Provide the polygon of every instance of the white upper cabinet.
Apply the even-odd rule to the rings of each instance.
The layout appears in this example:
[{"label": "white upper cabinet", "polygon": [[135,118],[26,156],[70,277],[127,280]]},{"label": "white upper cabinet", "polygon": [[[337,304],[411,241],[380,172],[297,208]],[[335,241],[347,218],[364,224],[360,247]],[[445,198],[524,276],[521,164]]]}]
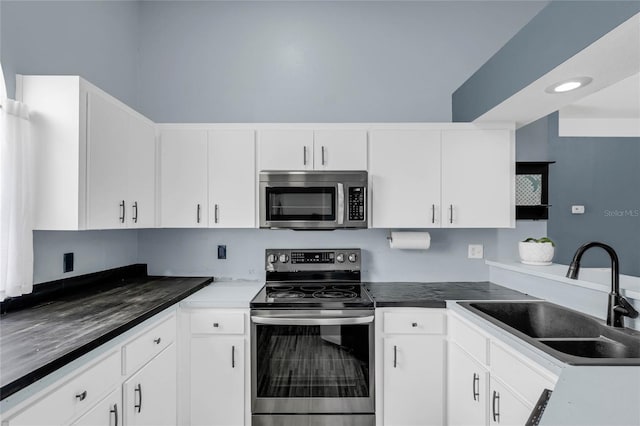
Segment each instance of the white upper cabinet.
[{"label": "white upper cabinet", "polygon": [[443,130],[442,135],[442,226],[453,228],[495,228],[515,226],[515,154],[513,132],[509,130],[474,130]]},{"label": "white upper cabinet", "polygon": [[256,184],[255,175],[255,134],[253,130],[214,130],[209,132],[209,147],[208,154],[209,180],[208,184],[209,202],[209,226],[224,228],[252,228],[256,226],[255,217],[256,202],[255,191]]},{"label": "white upper cabinet", "polygon": [[259,170],[285,170],[290,171],[313,170],[314,159],[313,142],[313,130],[284,129],[282,130],[263,130],[258,132],[258,145],[259,161],[258,166]]},{"label": "white upper cabinet", "polygon": [[367,132],[363,129],[270,129],[258,131],[258,170],[273,170],[292,171],[315,170],[367,170]]},{"label": "white upper cabinet", "polygon": [[130,120],[128,153],[127,180],[128,199],[130,203],[130,215],[126,219],[129,227],[140,228],[150,228],[155,226],[156,218],[155,200],[156,190],[155,186],[156,178],[155,168],[156,164],[155,154],[156,150],[155,125],[151,121],[135,120]]},{"label": "white upper cabinet", "polygon": [[328,130],[314,130],[314,152],[313,157],[315,170],[367,170],[367,132],[364,130],[346,129],[348,130]]},{"label": "white upper cabinet", "polygon": [[89,93],[87,115],[87,229],[137,228],[153,227],[155,223],[155,132],[153,123],[136,116],[114,98],[98,93]]},{"label": "white upper cabinet", "polygon": [[369,163],[371,214],[371,228],[427,228],[440,226],[440,157],[440,130],[397,130],[374,130],[370,132]]},{"label": "white upper cabinet", "polygon": [[155,134],[154,123],[106,93],[77,76],[19,76],[17,96],[29,106],[33,117],[34,177],[34,229],[55,230],[109,229],[129,227],[149,227],[155,225],[155,162]]},{"label": "white upper cabinet", "polygon": [[164,129],[160,132],[159,153],[159,182],[160,226],[167,228],[192,227],[206,227],[208,223],[207,212],[207,171],[208,153],[207,130]]}]

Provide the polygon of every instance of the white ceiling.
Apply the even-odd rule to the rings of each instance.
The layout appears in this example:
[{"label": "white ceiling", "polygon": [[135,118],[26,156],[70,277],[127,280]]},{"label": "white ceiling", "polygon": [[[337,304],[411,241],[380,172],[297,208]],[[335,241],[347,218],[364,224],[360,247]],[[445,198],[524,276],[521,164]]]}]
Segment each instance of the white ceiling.
[{"label": "white ceiling", "polygon": [[[514,121],[519,128],[560,109],[561,118],[583,121],[593,119],[605,119],[613,120],[609,125],[615,133],[617,124],[621,124],[615,120],[623,120],[627,129],[621,134],[614,134],[610,136],[636,136],[627,134],[630,129],[640,134],[640,14],[637,14],[577,54],[475,120],[477,122]],[[582,76],[593,77],[593,83],[574,91],[556,94],[545,93],[545,89],[555,83]]]}]

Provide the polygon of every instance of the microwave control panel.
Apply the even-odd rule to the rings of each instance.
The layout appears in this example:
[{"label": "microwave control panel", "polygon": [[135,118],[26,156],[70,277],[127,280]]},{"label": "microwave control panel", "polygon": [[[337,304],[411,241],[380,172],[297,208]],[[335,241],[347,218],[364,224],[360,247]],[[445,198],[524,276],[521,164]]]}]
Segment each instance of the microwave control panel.
[{"label": "microwave control panel", "polygon": [[348,190],[348,221],[365,221],[365,187],[349,187]]}]

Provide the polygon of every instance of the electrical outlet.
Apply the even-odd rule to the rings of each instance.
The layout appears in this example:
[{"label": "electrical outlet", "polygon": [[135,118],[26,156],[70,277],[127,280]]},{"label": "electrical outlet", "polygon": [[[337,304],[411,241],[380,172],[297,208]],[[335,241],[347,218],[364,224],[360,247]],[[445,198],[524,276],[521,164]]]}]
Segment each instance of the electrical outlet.
[{"label": "electrical outlet", "polygon": [[468,247],[468,258],[473,259],[482,259],[483,257],[483,245],[481,244],[469,244]]},{"label": "electrical outlet", "polygon": [[74,253],[65,253],[63,256],[63,273],[65,273],[70,272],[74,270]]},{"label": "electrical outlet", "polygon": [[217,248],[217,258],[220,259],[226,259],[227,254],[226,245],[218,245]]}]

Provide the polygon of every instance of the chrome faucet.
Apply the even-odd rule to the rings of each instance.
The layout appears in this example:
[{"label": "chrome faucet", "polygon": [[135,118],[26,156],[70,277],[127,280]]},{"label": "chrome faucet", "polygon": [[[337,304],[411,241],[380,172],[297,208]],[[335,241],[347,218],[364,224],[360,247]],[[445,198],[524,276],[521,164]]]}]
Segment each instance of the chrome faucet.
[{"label": "chrome faucet", "polygon": [[599,247],[605,250],[609,255],[611,259],[611,290],[608,297],[607,320],[607,325],[620,328],[624,327],[623,318],[625,316],[632,318],[638,318],[638,313],[630,303],[625,298],[620,295],[619,282],[619,262],[618,257],[614,249],[610,246],[606,244],[598,242],[590,242],[579,247],[575,254],[565,277],[577,280],[580,268],[580,261],[584,253],[589,249],[593,247]]}]

